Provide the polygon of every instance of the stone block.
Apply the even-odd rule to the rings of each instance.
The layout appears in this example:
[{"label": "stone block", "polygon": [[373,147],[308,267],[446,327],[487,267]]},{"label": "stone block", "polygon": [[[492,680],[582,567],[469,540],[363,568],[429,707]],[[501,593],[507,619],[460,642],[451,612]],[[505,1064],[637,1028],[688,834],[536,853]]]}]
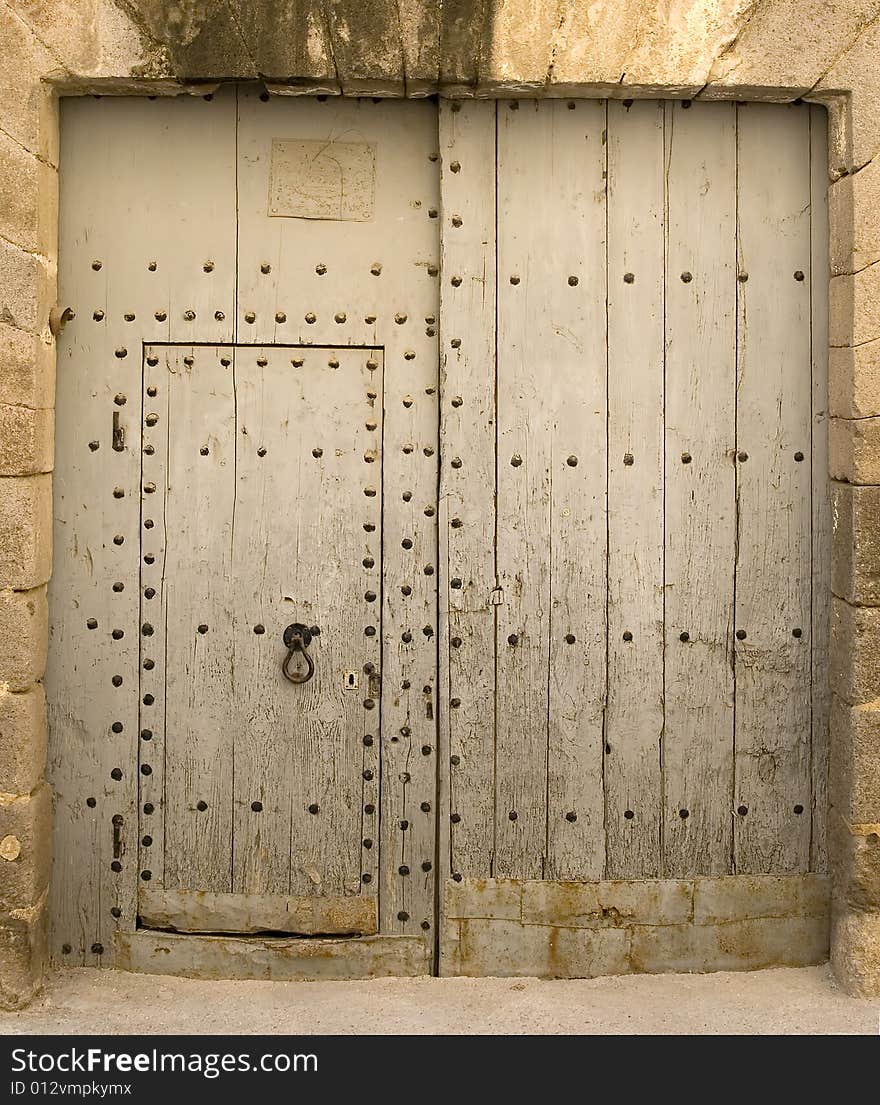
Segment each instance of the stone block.
[{"label": "stone block", "polygon": [[837,814],[847,822],[880,824],[880,705],[852,707],[835,696],[832,703],[831,716],[829,799]]},{"label": "stone block", "polygon": [[52,540],[52,495],[51,476],[45,475],[0,478],[0,587],[21,590],[29,589],[47,581],[51,572]]},{"label": "stone block", "polygon": [[752,970],[784,966],[804,966],[823,962],[828,958],[829,938],[829,919],[827,914],[813,917],[765,917],[718,924],[666,926],[637,926],[632,929],[631,965],[633,970],[648,973]]},{"label": "stone block", "polygon": [[474,18],[473,0],[444,0],[439,12],[440,26],[439,51],[439,82],[447,89],[457,89],[472,90],[478,82],[478,61],[480,54],[483,29],[483,21]]},{"label": "stone block", "polygon": [[609,881],[595,882],[557,882],[536,880],[523,883],[523,923],[558,925],[572,928],[619,927],[633,923],[654,924],[671,924],[685,922],[691,919],[693,884],[683,880]]},{"label": "stone block", "polygon": [[[854,40],[865,25],[877,12],[877,0],[826,0],[818,5],[809,0],[765,0],[759,4],[741,4],[736,12],[739,25],[729,37],[727,47],[712,67],[708,91],[713,92],[740,87],[777,88],[803,92],[811,88],[833,62]],[[713,11],[712,24],[718,18]],[[725,4],[723,14],[730,10]]]},{"label": "stone block", "polygon": [[830,185],[828,195],[831,231],[830,252],[831,270],[833,274],[854,273],[880,260],[880,158],[875,158],[862,168],[837,180]]},{"label": "stone block", "polygon": [[830,283],[829,341],[831,346],[838,347],[857,346],[880,338],[880,265],[872,265],[851,275],[832,276]]},{"label": "stone block", "polygon": [[449,879],[446,884],[445,916],[450,919],[467,918],[520,919],[522,908],[522,882],[518,880],[502,879],[464,879],[459,882]]},{"label": "stone block", "polygon": [[528,86],[539,88],[545,85],[548,79],[552,55],[554,35],[560,18],[552,4],[537,4],[530,0],[489,0],[487,17],[484,23],[482,48],[479,57],[479,85],[487,88]]},{"label": "stone block", "polygon": [[441,922],[439,971],[440,977],[456,977],[460,975],[460,954],[461,922],[457,920],[451,920],[444,917]]},{"label": "stone block", "polygon": [[11,1010],[22,1008],[32,1000],[40,988],[47,952],[45,906],[26,911],[24,916],[0,915],[0,1008]]},{"label": "stone block", "polygon": [[830,842],[835,909],[866,911],[880,910],[880,832],[874,830],[878,826],[869,826],[867,831],[859,831],[859,827],[850,825],[834,810],[830,819]]},{"label": "stone block", "polygon": [[[750,0],[713,0],[711,10],[698,19],[687,18],[683,12],[677,18],[661,5],[629,0],[626,4],[628,19],[623,25],[630,35],[632,43],[620,71],[620,83],[645,87],[671,86],[680,94],[701,89],[709,80],[716,59],[735,38],[751,14],[753,6]],[[606,10],[619,17],[622,5],[609,5]]]},{"label": "stone block", "polygon": [[41,679],[45,670],[48,634],[48,616],[46,590],[44,586],[27,591],[0,590],[0,684],[5,684],[10,691],[23,691]]},{"label": "stone block", "polygon": [[829,427],[830,472],[832,479],[860,485],[880,484],[880,417],[851,419],[832,418]]},{"label": "stone block", "polygon": [[693,921],[698,925],[712,925],[741,920],[795,916],[806,917],[822,917],[829,913],[830,887],[827,879],[818,875],[736,875],[725,877],[695,879]]},{"label": "stone block", "polygon": [[461,922],[459,973],[464,976],[479,977],[506,977],[527,976],[549,978],[587,978],[625,973],[629,970],[628,961],[629,933],[621,928],[590,929],[554,927],[542,925],[526,925],[507,920],[474,919]]},{"label": "stone block", "polygon": [[41,784],[29,795],[12,795],[0,794],[0,911],[27,910],[36,905],[48,886],[50,865],[51,817],[51,792],[46,784]]},{"label": "stone block", "polygon": [[0,321],[30,332],[38,332],[47,326],[49,309],[54,300],[55,278],[55,268],[40,257],[0,239]]},{"label": "stone block", "polygon": [[[880,67],[876,64],[880,52],[880,21],[864,20],[859,28],[860,32],[852,38],[850,47],[839,54],[831,67],[822,77],[811,94],[820,96],[824,94],[851,93],[851,126],[840,130],[832,144],[832,168],[850,170],[866,165],[880,149]],[[874,3],[874,17],[878,14]],[[804,26],[811,26],[809,18]],[[811,6],[813,14],[817,10]]]},{"label": "stone block", "polygon": [[54,451],[54,411],[50,408],[37,409],[29,407],[7,405],[0,403],[0,476],[22,476],[47,473],[52,470]]},{"label": "stone block", "polygon": [[70,73],[85,77],[124,76],[149,64],[152,58],[142,33],[125,10],[110,0],[88,0],[88,17],[84,17],[83,4],[74,0],[10,0],[10,5],[36,33],[52,54]]},{"label": "stone block", "polygon": [[42,686],[38,685],[27,691],[15,693],[0,689],[0,792],[8,794],[27,794],[34,790],[43,777],[46,759],[47,729],[46,702]]},{"label": "stone block", "polygon": [[51,253],[56,235],[58,203],[58,175],[56,169],[20,145],[0,130],[0,236],[23,249],[46,254]]},{"label": "stone block", "polygon": [[829,352],[829,402],[831,415],[843,418],[865,418],[880,415],[880,339],[855,348],[849,347],[831,348]]},{"label": "stone block", "polygon": [[0,403],[38,408],[48,408],[54,406],[55,376],[55,350],[48,338],[32,332],[23,331],[9,324],[0,323]]},{"label": "stone block", "polygon": [[841,985],[852,995],[867,998],[880,996],[880,912],[859,912],[844,910],[835,914],[832,925],[831,962],[834,973]]},{"label": "stone block", "polygon": [[831,607],[830,686],[835,695],[850,704],[863,704],[880,700],[880,610],[868,607],[855,607],[842,600],[834,598]]},{"label": "stone block", "polygon": [[865,487],[836,483],[832,485],[832,590],[835,595],[857,605],[880,606],[880,487],[872,486]]},{"label": "stone block", "polygon": [[0,11],[0,118],[0,128],[26,149],[43,157],[52,165],[57,165],[58,154],[57,133],[57,104],[45,78],[61,78],[67,75],[65,68],[45,47],[24,20],[6,4]]},{"label": "stone block", "polygon": [[264,26],[269,12],[258,4],[236,0],[230,3],[217,0],[191,1],[170,5],[161,0],[134,0],[126,6],[140,27],[165,51],[167,68],[174,76],[184,80],[225,77],[231,79],[253,79],[261,75],[252,45],[256,31]]},{"label": "stone block", "polygon": [[399,0],[401,48],[403,55],[403,66],[406,82],[406,90],[409,95],[436,90],[439,78],[440,56],[440,22],[442,5],[438,2],[428,3],[423,0]]},{"label": "stone block", "polygon": [[274,0],[238,0],[238,6],[248,12],[242,24],[250,52],[262,73],[281,79],[296,75],[298,85],[340,89],[335,65],[329,26],[319,0],[302,0],[295,6],[278,5]]}]

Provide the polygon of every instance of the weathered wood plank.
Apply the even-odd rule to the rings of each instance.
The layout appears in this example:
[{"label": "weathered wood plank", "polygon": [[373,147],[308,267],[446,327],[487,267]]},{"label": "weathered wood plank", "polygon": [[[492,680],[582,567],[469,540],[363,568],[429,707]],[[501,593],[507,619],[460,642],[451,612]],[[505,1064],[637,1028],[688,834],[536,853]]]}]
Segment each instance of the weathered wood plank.
[{"label": "weathered wood plank", "polygon": [[736,728],[736,811],[734,858],[736,873],[805,871],[810,860],[810,740],[811,450],[810,337],[810,186],[809,107],[794,105],[739,105],[738,110],[738,212],[740,271],[738,321],[737,472],[738,531],[735,622]]},{"label": "weathered wood plank", "polygon": [[736,144],[734,104],[666,104],[667,208],[665,422],[665,719],[663,735],[663,875],[727,874],[731,862],[734,716],[732,659],[736,518],[734,455],[736,370]]},{"label": "weathered wood plank", "polygon": [[827,833],[829,706],[829,680],[831,523],[828,446],[828,326],[829,235],[827,195],[828,181],[828,115],[823,106],[815,105],[810,108],[811,295],[812,397],[812,584],[811,654],[812,752],[812,810],[811,871],[827,871]]},{"label": "weathered wood plank", "polygon": [[[50,590],[51,644],[47,680],[50,714],[50,774],[56,795],[52,905],[52,949],[66,963],[111,963],[115,927],[133,923],[136,905],[138,819],[136,809],[138,785],[139,513],[142,342],[190,336],[196,324],[202,337],[229,339],[234,291],[234,92],[221,92],[209,102],[199,97],[176,100],[117,98],[68,100],[63,104],[62,143],[65,168],[61,200],[59,298],[77,314],[58,339],[58,409],[55,488],[55,564]],[[195,306],[198,321],[183,316]],[[119,431],[114,449],[114,414]]]},{"label": "weathered wood plank", "polygon": [[[325,102],[279,99],[261,102],[258,91],[239,91],[239,283],[238,332],[241,341],[384,347],[385,384],[384,545],[382,759],[384,784],[380,798],[377,774],[364,787],[364,838],[381,839],[382,930],[432,934],[435,893],[436,835],[437,508],[439,197],[436,106],[423,101],[371,101],[334,98]],[[375,148],[374,218],[364,222],[265,216],[274,140],[327,142],[340,137]]]},{"label": "weathered wood plank", "polygon": [[[161,442],[150,461],[162,467],[154,495],[144,497],[144,527],[154,500],[164,501],[162,533],[157,524],[144,531],[144,557],[154,557],[154,563],[143,562],[144,585],[162,588],[164,625],[149,623],[151,635],[143,637],[145,653],[158,664],[160,657],[149,650],[158,637],[164,638],[164,680],[156,668],[144,674],[146,683],[164,704],[164,742],[141,742],[141,768],[164,759],[164,886],[169,889],[188,888],[231,892],[235,729],[230,679],[234,664],[235,637],[233,621],[241,580],[234,577],[232,547],[236,509],[236,460],[237,456],[235,354],[226,347],[192,347],[171,348],[163,359],[164,369],[144,374],[159,390],[159,411],[148,400],[144,431],[145,447]],[[150,816],[144,815],[145,830],[154,835]],[[145,618],[148,604],[145,590],[143,602]]]},{"label": "weathered wood plank", "polygon": [[[367,747],[371,772],[379,770],[375,743],[380,694],[373,694],[368,673],[380,671],[380,625],[372,635],[363,634],[364,621],[379,620],[382,525],[382,351],[256,347],[236,350],[236,500],[230,571],[236,583],[233,681],[226,706],[235,736],[233,890],[246,894],[376,895],[376,886],[361,885],[363,758]],[[316,667],[312,679],[298,687],[289,683],[280,671],[286,652],[281,638],[286,625],[297,621],[320,629],[308,649]]]},{"label": "weathered wood plank", "polygon": [[549,566],[550,570],[547,831],[545,878],[600,878],[605,862],[604,803],[602,773],[606,667],[606,329],[606,108],[602,102],[553,101],[543,108],[550,146],[549,181],[540,186],[553,218],[541,247],[545,262],[530,257],[529,270],[536,276],[543,271],[551,306],[545,321],[545,353],[551,365],[549,400],[551,409]]},{"label": "weathered wood plank", "polygon": [[441,302],[443,373],[441,380],[441,445],[445,462],[441,467],[440,532],[446,551],[441,557],[441,597],[447,612],[440,639],[448,677],[441,696],[448,732],[447,756],[441,757],[441,779],[448,784],[443,820],[454,817],[448,828],[450,845],[440,874],[489,875],[494,851],[495,697],[495,608],[489,600],[495,585],[495,316],[496,290],[495,223],[495,149],[496,105],[490,101],[443,102],[440,107],[441,182],[444,229],[441,262]]},{"label": "weathered wood plank", "polygon": [[497,505],[497,570],[504,601],[498,608],[496,647],[497,708],[496,713],[495,876],[541,877],[546,853],[547,740],[550,600],[550,513],[552,408],[550,399],[552,368],[549,344],[552,312],[558,289],[550,281],[554,260],[544,248],[555,221],[552,204],[536,202],[535,188],[540,184],[544,197],[560,187],[554,172],[552,132],[549,122],[552,105],[530,101],[498,103],[498,316],[497,339],[498,416]]},{"label": "weathered wood plank", "polygon": [[231,932],[238,933],[282,932],[303,935],[346,934],[372,935],[377,932],[377,898],[364,896],[289,897],[261,894],[220,894],[200,891],[170,890],[149,887],[141,890],[138,909],[139,922],[143,927],[193,933]]},{"label": "weathered wood plank", "polygon": [[[165,576],[165,555],[167,532],[168,458],[173,370],[184,355],[193,356],[195,347],[180,348],[158,344],[145,346],[143,353],[141,410],[150,424],[141,419],[140,437],[141,455],[141,505],[140,608],[141,633],[140,684],[141,707],[137,738],[139,820],[140,824],[139,857],[140,878],[138,894],[154,880],[163,886],[165,878],[166,649],[167,623]],[[147,625],[152,629],[150,636],[143,636]],[[145,490],[148,486],[153,489],[149,498]],[[148,518],[151,524],[148,530],[143,526]],[[142,765],[147,765],[148,774],[142,773]]]},{"label": "weathered wood plank", "polygon": [[123,970],[206,979],[257,979],[275,981],[339,980],[386,977],[416,977],[430,973],[430,951],[424,940],[417,936],[380,936],[333,939],[304,939],[210,936],[142,932],[117,933],[117,964]]},{"label": "weathered wood plank", "polygon": [[604,769],[607,837],[606,877],[625,878],[658,875],[660,866],[661,759],[660,746],[663,724],[663,621],[664,343],[663,310],[664,246],[663,211],[664,187],[663,104],[608,102],[608,694]]}]

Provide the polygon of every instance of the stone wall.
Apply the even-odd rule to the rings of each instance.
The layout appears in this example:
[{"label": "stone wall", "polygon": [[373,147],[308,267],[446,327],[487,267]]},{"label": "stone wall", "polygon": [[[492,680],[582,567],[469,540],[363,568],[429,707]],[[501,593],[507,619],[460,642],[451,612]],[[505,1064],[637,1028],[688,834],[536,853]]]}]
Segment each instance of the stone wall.
[{"label": "stone wall", "polygon": [[834,622],[831,839],[834,882],[832,961],[841,980],[856,993],[880,992],[880,263],[880,0],[444,0],[175,0],[4,0],[0,7],[0,1001],[11,1006],[28,1001],[39,986],[43,962],[50,798],[42,780],[46,717],[42,689],[47,629],[45,585],[50,572],[54,353],[47,315],[54,302],[57,226],[57,96],[93,90],[174,95],[192,82],[259,78],[280,92],[477,95],[646,95],[785,100],[802,97],[828,104],[831,117],[831,461],[834,484]]}]

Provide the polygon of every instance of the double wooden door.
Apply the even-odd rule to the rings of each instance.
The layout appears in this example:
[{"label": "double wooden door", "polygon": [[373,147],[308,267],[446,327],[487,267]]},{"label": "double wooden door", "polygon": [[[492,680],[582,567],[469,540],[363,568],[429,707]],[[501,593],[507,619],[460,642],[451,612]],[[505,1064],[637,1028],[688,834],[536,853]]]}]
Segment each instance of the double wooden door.
[{"label": "double wooden door", "polygon": [[[339,973],[418,971],[434,963],[445,900],[458,910],[444,930],[453,963],[498,940],[532,939],[527,919],[502,905],[522,884],[795,875],[825,870],[829,506],[827,502],[825,126],[815,106],[607,101],[408,102],[284,97],[245,87],[174,100],[82,99],[63,106],[60,299],[75,315],[59,339],[55,548],[48,685],[56,817],[52,947],[63,962],[112,963],[114,945],[147,933],[331,936],[349,942]],[[381,941],[407,941],[416,958],[374,958]]]}]

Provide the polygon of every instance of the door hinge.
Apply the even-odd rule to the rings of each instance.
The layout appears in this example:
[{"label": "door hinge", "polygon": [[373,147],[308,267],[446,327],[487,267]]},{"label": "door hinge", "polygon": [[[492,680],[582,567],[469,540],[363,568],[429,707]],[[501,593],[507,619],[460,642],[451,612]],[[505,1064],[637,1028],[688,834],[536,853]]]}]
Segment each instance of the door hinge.
[{"label": "door hinge", "polygon": [[496,606],[504,603],[504,595],[502,587],[498,586],[490,592],[490,604]]}]

